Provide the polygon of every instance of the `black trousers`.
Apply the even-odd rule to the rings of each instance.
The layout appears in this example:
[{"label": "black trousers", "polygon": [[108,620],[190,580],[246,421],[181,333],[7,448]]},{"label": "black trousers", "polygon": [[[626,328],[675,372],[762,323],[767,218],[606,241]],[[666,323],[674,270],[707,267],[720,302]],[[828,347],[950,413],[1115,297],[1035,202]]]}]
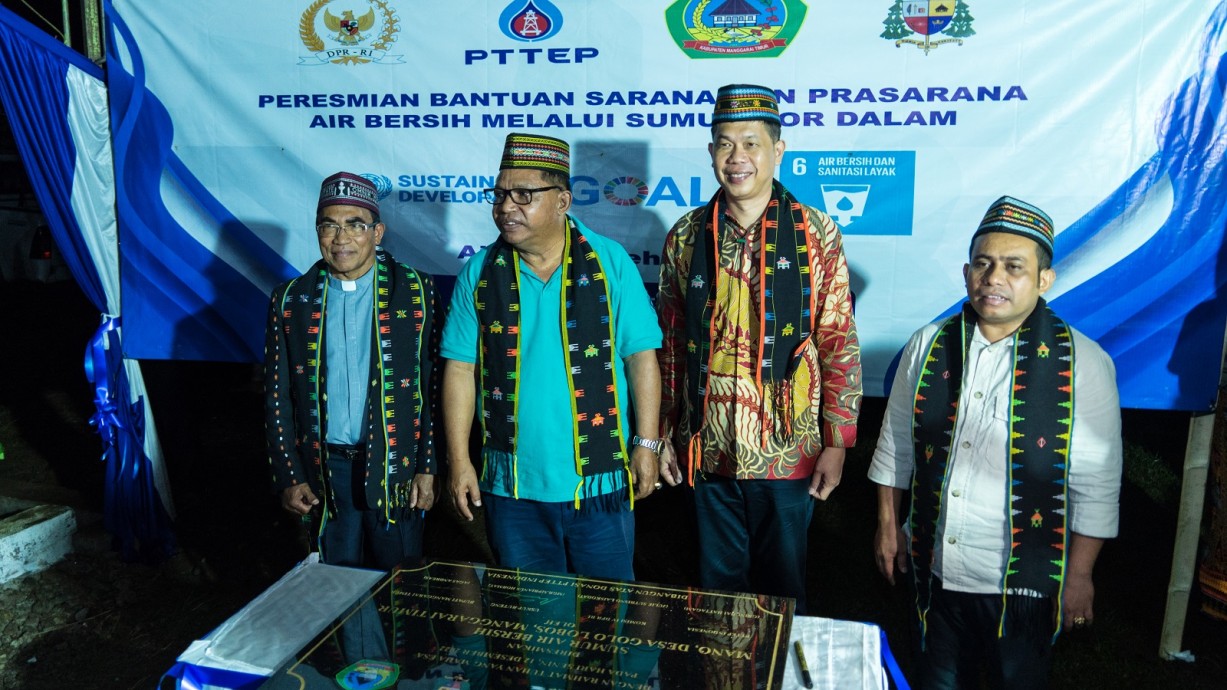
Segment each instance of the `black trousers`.
[{"label": "black trousers", "polygon": [[797,615],[806,615],[806,573],[808,529],[814,510],[814,499],[808,495],[809,479],[783,480],[736,480],[711,474],[695,482],[695,501],[699,532],[700,558],[700,583],[704,588],[746,592],[795,598]]},{"label": "black trousers", "polygon": [[405,511],[395,524],[386,523],[383,508],[367,505],[360,478],[365,470],[365,460],[361,457],[347,457],[343,454],[330,452],[326,462],[335,500],[335,517],[327,519],[320,538],[321,561],[328,564],[388,571],[404,563],[415,565],[422,555],[424,522],[419,511]]},{"label": "black trousers", "polygon": [[[404,563],[414,565],[421,559],[423,545],[423,520],[418,511],[404,511],[402,517],[394,525],[385,521],[383,509],[367,505],[359,478],[365,470],[365,460],[361,454],[349,455],[338,452],[330,452],[326,462],[336,502],[334,518],[327,519],[320,536],[320,560],[328,564],[388,571]],[[345,663],[350,664],[363,660],[391,660],[386,632],[374,599],[367,599],[351,609],[339,632],[338,640]]]},{"label": "black trousers", "polygon": [[[1004,604],[1000,594],[975,594],[943,590],[935,578],[923,650],[920,654],[919,690],[998,688],[1009,690],[1040,690],[1048,687],[1048,676],[1052,660],[1053,612],[1051,599],[1010,595]],[[1003,634],[998,636],[1003,606],[1008,608]]]}]

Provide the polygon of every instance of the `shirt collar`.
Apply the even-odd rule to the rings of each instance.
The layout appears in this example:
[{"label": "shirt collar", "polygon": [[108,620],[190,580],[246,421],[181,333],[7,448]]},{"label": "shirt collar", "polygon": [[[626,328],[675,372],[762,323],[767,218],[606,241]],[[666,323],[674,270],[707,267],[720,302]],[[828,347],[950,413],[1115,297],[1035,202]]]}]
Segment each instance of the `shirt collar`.
[{"label": "shirt collar", "polygon": [[373,283],[376,267],[373,265],[371,269],[354,281],[347,281],[337,278],[330,274],[328,275],[329,287],[332,290],[338,290],[344,292],[353,292],[368,289]]}]

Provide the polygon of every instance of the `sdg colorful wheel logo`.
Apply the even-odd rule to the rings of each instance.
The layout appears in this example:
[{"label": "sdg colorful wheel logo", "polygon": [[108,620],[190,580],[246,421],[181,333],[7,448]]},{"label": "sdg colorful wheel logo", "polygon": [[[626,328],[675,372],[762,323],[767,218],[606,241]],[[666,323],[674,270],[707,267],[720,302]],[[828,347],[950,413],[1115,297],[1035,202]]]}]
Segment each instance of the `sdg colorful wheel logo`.
[{"label": "sdg colorful wheel logo", "polygon": [[623,176],[608,181],[603,189],[604,196],[609,201],[618,206],[632,206],[643,203],[647,197],[649,190],[645,182],[636,178]]}]

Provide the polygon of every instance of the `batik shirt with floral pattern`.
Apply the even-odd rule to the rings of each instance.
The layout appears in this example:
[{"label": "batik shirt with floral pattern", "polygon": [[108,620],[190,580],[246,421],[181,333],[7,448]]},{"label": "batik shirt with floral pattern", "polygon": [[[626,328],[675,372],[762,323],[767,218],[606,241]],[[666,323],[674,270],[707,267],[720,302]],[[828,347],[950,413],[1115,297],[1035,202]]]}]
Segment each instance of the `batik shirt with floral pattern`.
[{"label": "batik shirt with floral pattern", "polygon": [[[700,438],[702,453],[700,471],[740,479],[799,479],[811,476],[818,455],[825,446],[847,448],[855,444],[857,415],[862,394],[859,346],[854,323],[848,270],[838,226],[825,214],[807,206],[804,210],[809,222],[808,242],[811,261],[811,286],[819,296],[820,314],[790,381],[764,382],[760,392],[755,380],[761,319],[758,305],[761,219],[748,228],[742,228],[727,214],[719,251],[720,276],[712,315],[715,337],[708,383],[708,405]],[[703,231],[705,207],[684,215],[666,236],[657,309],[665,343],[659,354],[662,368],[661,430],[673,439],[678,453],[685,459],[687,442],[692,434],[687,406],[703,402],[688,400],[686,326],[686,294],[696,233]],[[792,442],[783,441],[784,420],[777,419],[771,403],[777,386],[791,385]]]}]

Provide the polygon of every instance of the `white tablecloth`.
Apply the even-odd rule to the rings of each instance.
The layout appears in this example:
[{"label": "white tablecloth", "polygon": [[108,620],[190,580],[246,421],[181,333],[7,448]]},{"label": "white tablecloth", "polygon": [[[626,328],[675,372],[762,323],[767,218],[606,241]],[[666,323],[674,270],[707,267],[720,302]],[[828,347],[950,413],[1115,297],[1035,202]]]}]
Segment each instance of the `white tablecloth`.
[{"label": "white tablecloth", "polygon": [[871,624],[807,616],[795,616],[792,624],[789,654],[782,687],[786,690],[804,689],[800,667],[793,649],[793,641],[801,641],[815,690],[886,690],[888,686],[887,674],[882,665],[880,629]]}]

